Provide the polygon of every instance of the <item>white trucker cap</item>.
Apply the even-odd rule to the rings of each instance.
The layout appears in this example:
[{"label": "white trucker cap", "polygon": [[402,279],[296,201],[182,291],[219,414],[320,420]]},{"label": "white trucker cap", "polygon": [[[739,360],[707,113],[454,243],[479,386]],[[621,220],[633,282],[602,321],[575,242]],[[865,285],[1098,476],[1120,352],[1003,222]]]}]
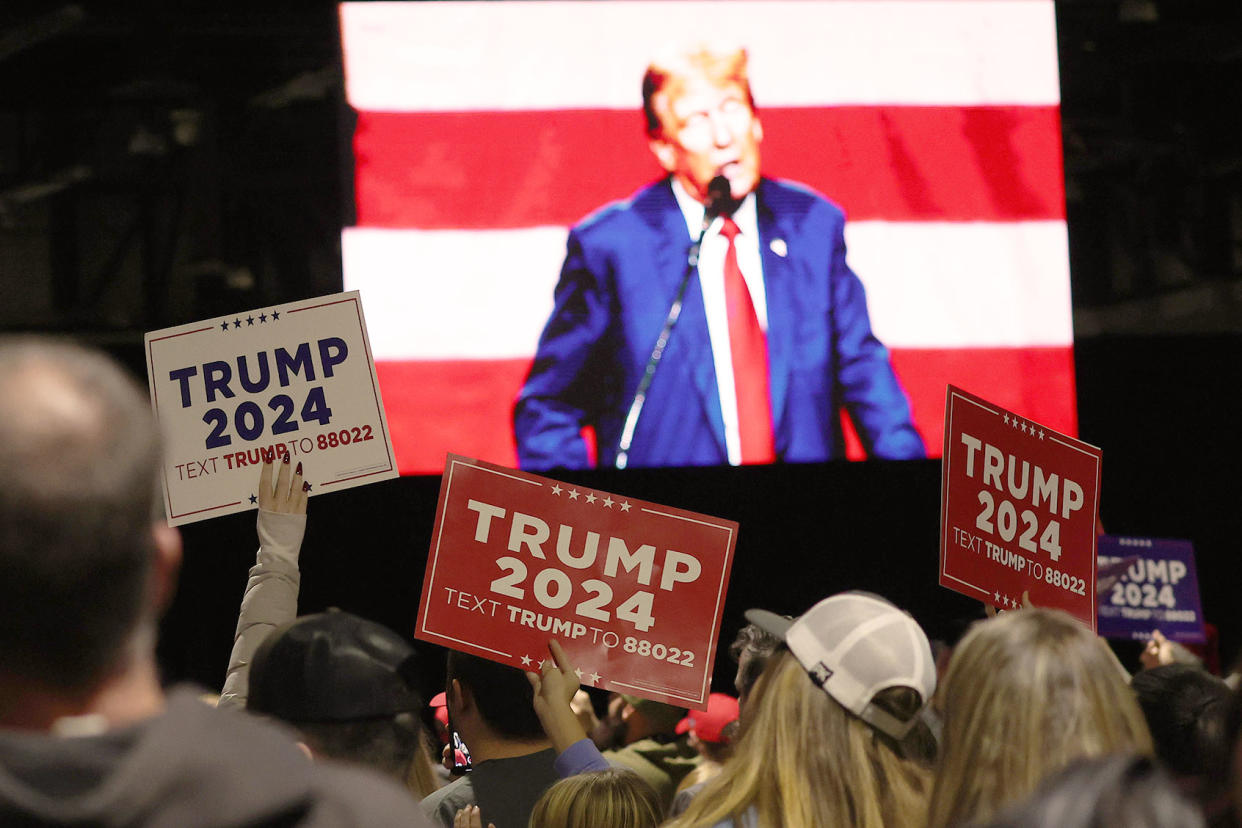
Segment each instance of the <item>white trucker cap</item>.
[{"label": "white trucker cap", "polygon": [[815,684],[852,713],[894,739],[903,739],[919,716],[915,715],[905,722],[873,704],[876,694],[890,687],[905,686],[915,690],[925,706],[936,687],[935,667],[926,635],[910,615],[875,594],[854,591],[825,598],[795,620],[765,610],[751,609],[744,614],[748,621],[783,639]]}]

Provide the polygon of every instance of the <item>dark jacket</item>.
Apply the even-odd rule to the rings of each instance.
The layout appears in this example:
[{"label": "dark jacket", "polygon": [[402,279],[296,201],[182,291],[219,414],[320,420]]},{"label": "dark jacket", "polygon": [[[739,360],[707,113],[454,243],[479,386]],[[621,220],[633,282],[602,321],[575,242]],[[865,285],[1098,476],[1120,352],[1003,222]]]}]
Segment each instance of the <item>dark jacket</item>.
[{"label": "dark jacket", "polygon": [[[630,200],[607,206],[572,229],[551,316],[542,334],[532,368],[515,406],[515,436],[522,469],[579,468],[589,465],[582,428],[595,428],[599,466],[613,466],[628,409],[685,271],[691,238],[668,179],[639,190]],[[845,457],[839,409],[847,408],[869,456],[886,459],[922,458],[926,453],[885,348],[872,333],[862,284],[845,262],[844,213],[826,199],[798,185],[763,178],[755,195],[767,309],[771,407],[776,456],[785,462],[816,462]],[[706,316],[698,281],[691,280],[679,318],[647,394],[628,458],[631,466],[689,466],[726,464],[725,436]]]},{"label": "dark jacket", "polygon": [[179,828],[213,826],[427,826],[413,797],[394,783],[371,772],[308,760],[289,732],[242,712],[218,711],[199,700],[192,689],[171,692],[165,713],[133,726],[82,738],[0,729],[0,826],[163,826]]}]

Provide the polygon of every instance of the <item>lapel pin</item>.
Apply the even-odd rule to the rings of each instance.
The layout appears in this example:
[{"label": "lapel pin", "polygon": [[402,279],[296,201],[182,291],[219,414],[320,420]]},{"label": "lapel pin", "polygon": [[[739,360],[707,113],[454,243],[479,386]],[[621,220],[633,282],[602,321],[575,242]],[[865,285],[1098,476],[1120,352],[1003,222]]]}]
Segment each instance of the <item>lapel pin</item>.
[{"label": "lapel pin", "polygon": [[778,256],[783,258],[787,256],[787,244],[782,238],[776,238],[771,241],[769,245],[771,251]]}]

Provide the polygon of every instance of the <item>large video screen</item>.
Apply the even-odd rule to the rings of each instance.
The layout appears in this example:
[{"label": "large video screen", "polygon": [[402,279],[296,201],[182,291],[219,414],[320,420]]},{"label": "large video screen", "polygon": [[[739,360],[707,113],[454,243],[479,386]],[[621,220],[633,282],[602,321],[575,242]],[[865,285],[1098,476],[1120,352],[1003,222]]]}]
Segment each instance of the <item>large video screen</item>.
[{"label": "large video screen", "polygon": [[[556,2],[358,2],[340,6],[348,103],[357,115],[353,137],[356,222],[341,236],[345,289],[360,290],[401,473],[439,473],[447,451],[530,469],[616,464],[621,441],[630,466],[752,462],[756,456],[791,462],[940,455],[946,384],[951,383],[1058,430],[1076,434],[1070,290],[1062,165],[1054,9],[1051,0],[624,1]],[[768,366],[736,351],[729,278],[741,270]],[[705,201],[736,218],[737,248],[714,221],[696,273],[684,273]],[[633,401],[682,282],[682,306],[635,419]],[[704,43],[716,55],[744,47],[750,96],[739,101],[736,59],[722,70],[693,57]],[[713,173],[726,174],[729,202],[695,189]],[[758,415],[771,443],[744,456]],[[763,175],[746,199],[748,164]],[[653,64],[650,104],[644,114],[644,77]]]}]

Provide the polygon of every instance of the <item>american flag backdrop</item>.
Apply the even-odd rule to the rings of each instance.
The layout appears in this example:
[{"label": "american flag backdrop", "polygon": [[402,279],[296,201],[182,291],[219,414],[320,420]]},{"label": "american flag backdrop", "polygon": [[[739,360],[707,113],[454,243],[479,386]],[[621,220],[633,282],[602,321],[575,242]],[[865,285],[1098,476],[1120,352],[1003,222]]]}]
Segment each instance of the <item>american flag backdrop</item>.
[{"label": "american flag backdrop", "polygon": [[946,384],[951,383],[1062,432],[1076,434],[1070,291],[1061,150],[1054,9],[1051,0],[865,0],[726,2],[699,0],[629,0],[553,2],[364,2],[340,6],[347,96],[358,117],[354,136],[356,225],[343,230],[342,251],[346,290],[360,290],[400,469],[403,474],[440,473],[446,451],[515,466],[511,411],[551,306],[569,226],[608,201],[625,197],[663,173],[646,147],[639,83],[650,55],[669,44],[726,39],[748,48],[752,87],[764,129],[763,174],[801,182],[823,193],[846,210],[848,261],[865,285],[874,332],[888,347],[931,457],[940,453]]}]

